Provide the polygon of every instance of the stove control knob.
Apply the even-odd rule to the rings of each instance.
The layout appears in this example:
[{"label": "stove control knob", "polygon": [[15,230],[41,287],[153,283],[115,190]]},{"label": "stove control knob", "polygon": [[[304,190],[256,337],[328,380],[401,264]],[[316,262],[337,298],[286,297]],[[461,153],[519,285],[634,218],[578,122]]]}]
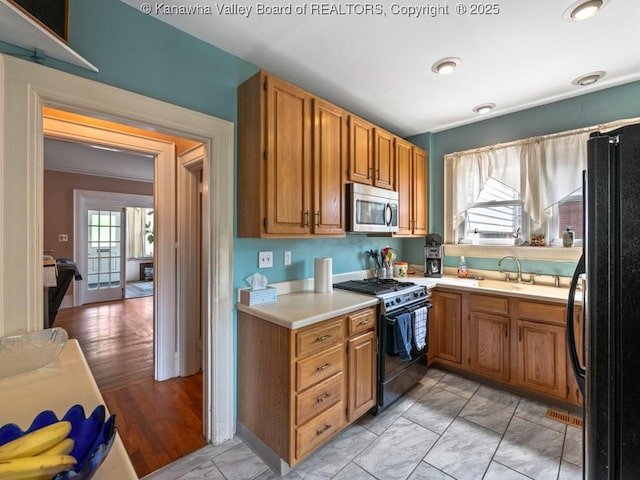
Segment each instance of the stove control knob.
[{"label": "stove control knob", "polygon": [[422,294],[419,292],[414,292],[414,297],[416,298],[420,296]]},{"label": "stove control knob", "polygon": [[400,304],[402,301],[400,297],[397,297],[395,300],[397,304]]}]

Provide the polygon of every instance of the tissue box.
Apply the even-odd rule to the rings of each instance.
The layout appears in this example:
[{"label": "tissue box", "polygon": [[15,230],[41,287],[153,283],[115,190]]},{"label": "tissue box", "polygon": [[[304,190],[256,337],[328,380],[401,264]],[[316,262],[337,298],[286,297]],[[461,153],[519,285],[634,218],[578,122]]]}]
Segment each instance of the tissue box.
[{"label": "tissue box", "polygon": [[277,298],[277,289],[273,287],[265,287],[267,288],[256,290],[251,290],[247,288],[240,289],[240,303],[251,306],[266,303],[275,302]]}]

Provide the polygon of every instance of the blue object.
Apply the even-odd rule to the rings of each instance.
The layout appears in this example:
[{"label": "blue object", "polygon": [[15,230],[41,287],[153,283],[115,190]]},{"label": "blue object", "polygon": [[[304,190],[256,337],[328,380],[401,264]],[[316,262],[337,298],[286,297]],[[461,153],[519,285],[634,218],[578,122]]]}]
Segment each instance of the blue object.
[{"label": "blue object", "polygon": [[412,334],[411,317],[411,313],[401,313],[396,318],[395,330],[396,344],[400,360],[410,360],[411,344]]},{"label": "blue object", "polygon": [[105,405],[98,405],[89,416],[85,417],[84,408],[80,405],[75,405],[66,412],[64,416],[59,420],[51,410],[43,411],[37,415],[28,429],[24,432],[15,424],[8,424],[0,428],[0,446],[28,433],[61,420],[68,420],[72,426],[71,431],[68,437],[74,439],[74,446],[70,454],[77,460],[77,464],[72,468],[56,475],[53,480],[88,480],[92,478],[108,454],[115,439],[116,428],[115,423],[115,415],[111,415],[105,422]]}]

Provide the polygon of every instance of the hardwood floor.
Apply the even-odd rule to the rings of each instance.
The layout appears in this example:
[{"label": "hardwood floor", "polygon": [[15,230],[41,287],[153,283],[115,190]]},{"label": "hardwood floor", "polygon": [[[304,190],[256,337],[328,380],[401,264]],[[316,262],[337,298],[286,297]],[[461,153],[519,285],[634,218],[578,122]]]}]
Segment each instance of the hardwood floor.
[{"label": "hardwood floor", "polygon": [[61,309],[56,317],[54,325],[66,329],[70,337],[78,340],[110,412],[116,414],[116,425],[137,473],[141,477],[205,445],[202,415],[203,409],[202,374],[159,382],[153,380],[153,296]]}]

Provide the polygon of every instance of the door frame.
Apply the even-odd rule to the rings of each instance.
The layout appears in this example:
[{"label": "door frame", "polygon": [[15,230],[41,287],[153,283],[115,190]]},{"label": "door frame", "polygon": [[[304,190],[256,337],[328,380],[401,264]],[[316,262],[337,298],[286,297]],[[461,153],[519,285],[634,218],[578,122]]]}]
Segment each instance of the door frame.
[{"label": "door frame", "polygon": [[208,291],[203,287],[201,279],[201,256],[202,234],[201,230],[202,210],[200,203],[199,172],[203,169],[206,153],[204,145],[198,145],[177,156],[177,216],[180,227],[178,231],[177,274],[177,347],[179,370],[178,375],[185,376],[195,374],[203,364],[200,333],[203,322],[204,305],[207,303]]},{"label": "door frame", "polygon": [[[154,273],[154,318],[154,376],[156,380],[161,381],[177,376],[179,370],[178,359],[176,355],[176,257],[175,239],[176,223],[175,193],[176,167],[175,143],[121,132],[102,127],[44,115],[43,120],[43,132],[45,137],[60,140],[131,151],[154,156],[153,208],[155,212]],[[74,241],[74,257],[78,259],[78,246]],[[74,290],[74,306],[81,305],[76,298]]]},{"label": "door frame", "polygon": [[[74,241],[73,245],[74,259],[80,273],[84,274],[89,270],[86,263],[87,227],[86,209],[98,209],[105,208],[114,210],[132,207],[154,208],[153,196],[149,195],[133,194],[74,189]],[[74,283],[73,300],[73,305],[77,307],[86,303],[85,295],[87,278],[83,274],[83,279]],[[124,237],[123,248],[126,248],[126,233],[128,227],[125,220],[123,233]],[[154,331],[154,345],[156,340]],[[156,286],[154,281],[154,291]]]},{"label": "door frame", "polygon": [[[230,206],[234,204],[234,123],[7,55],[0,54],[0,252],[4,260],[0,265],[0,335],[43,329],[43,275],[41,262],[43,247],[43,107],[48,106],[145,128],[153,128],[175,136],[194,139],[204,144],[207,153],[203,171],[204,192],[203,196],[205,285],[211,293],[208,297],[204,337],[205,357],[203,376],[206,438],[216,444],[232,438],[235,430],[234,418],[233,325],[233,211]],[[225,205],[217,210],[213,205]]]}]

